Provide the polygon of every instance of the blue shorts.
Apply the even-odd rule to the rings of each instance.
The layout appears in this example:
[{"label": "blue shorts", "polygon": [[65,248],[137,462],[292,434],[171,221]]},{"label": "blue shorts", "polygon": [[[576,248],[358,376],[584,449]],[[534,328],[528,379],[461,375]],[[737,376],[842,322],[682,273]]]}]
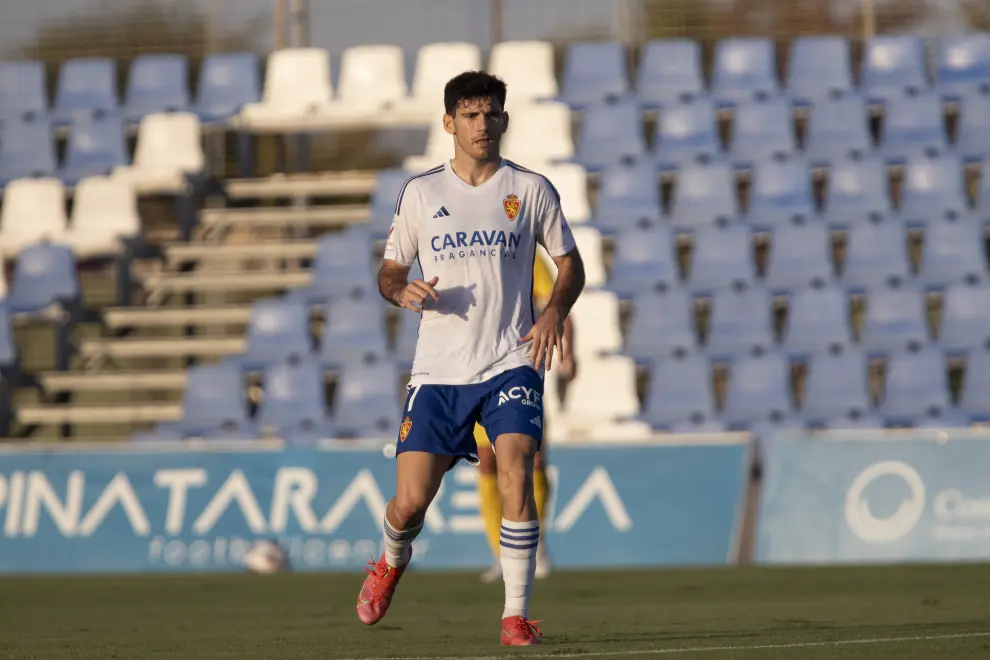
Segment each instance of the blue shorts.
[{"label": "blue shorts", "polygon": [[474,429],[476,422],[483,426],[492,442],[501,434],[510,433],[526,434],[536,439],[538,448],[543,442],[543,378],[534,368],[523,366],[506,371],[482,383],[465,385],[435,385],[427,384],[411,387],[407,395],[395,452],[420,451],[438,455],[449,455],[458,459],[463,458],[474,464],[478,461]]}]

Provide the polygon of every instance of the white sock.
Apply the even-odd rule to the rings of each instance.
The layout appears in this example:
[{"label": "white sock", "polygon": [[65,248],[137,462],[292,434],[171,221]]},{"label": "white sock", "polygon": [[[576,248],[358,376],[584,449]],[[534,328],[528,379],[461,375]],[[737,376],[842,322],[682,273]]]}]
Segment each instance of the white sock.
[{"label": "white sock", "polygon": [[406,530],[396,530],[385,517],[383,524],[385,553],[386,562],[393,568],[402,568],[409,563],[411,556],[411,547],[414,540],[423,529],[423,523]]},{"label": "white sock", "polygon": [[536,566],[536,557],[539,538],[539,520],[523,522],[513,522],[502,518],[500,545],[500,559],[505,587],[505,606],[502,619],[512,616],[528,617],[529,602]]}]

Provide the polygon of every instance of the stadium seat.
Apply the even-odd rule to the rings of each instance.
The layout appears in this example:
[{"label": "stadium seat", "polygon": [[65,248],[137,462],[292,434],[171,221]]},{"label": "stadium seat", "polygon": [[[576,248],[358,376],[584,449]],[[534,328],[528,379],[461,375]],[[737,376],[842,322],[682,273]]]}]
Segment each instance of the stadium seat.
[{"label": "stadium seat", "polygon": [[620,326],[620,310],[618,298],[612,292],[604,290],[590,290],[586,289],[574,304],[569,315],[575,327],[582,330],[575,331],[572,350],[577,360],[582,362],[598,360],[602,356],[622,351],[623,338]]},{"label": "stadium seat", "polygon": [[645,405],[640,418],[656,429],[671,429],[685,422],[697,424],[716,419],[715,398],[710,363],[703,353],[682,348],[659,359],[653,364]]},{"label": "stadium seat", "polygon": [[749,283],[755,279],[756,273],[752,242],[752,235],[749,227],[738,223],[729,223],[721,226],[715,225],[699,228],[695,233],[687,283],[695,294],[704,295],[709,294],[715,289],[738,282]]},{"label": "stadium seat", "polygon": [[941,39],[938,48],[938,61],[936,67],[936,83],[939,95],[945,100],[955,101],[963,97],[970,91],[982,85],[990,83],[990,35],[985,32],[971,32],[946,36]]},{"label": "stadium seat", "polygon": [[[452,137],[446,131],[441,122],[434,122],[428,127],[426,145],[423,153],[406,156],[403,161],[403,169],[411,174],[418,174],[449,161],[454,156]],[[508,133],[503,140],[503,156],[505,151],[504,144],[508,137]],[[514,117],[509,127],[515,128]]]},{"label": "stadium seat", "polygon": [[193,109],[202,123],[222,122],[236,117],[247,104],[260,102],[262,92],[262,87],[259,58],[255,53],[242,52],[210,54],[204,59],[200,71],[195,102]]},{"label": "stadium seat", "polygon": [[330,56],[326,50],[319,48],[286,48],[273,51],[268,55],[261,100],[256,103],[248,103],[243,106],[240,116],[247,125],[282,124],[304,123],[308,119],[325,113],[333,97]]},{"label": "stadium seat", "polygon": [[124,181],[107,177],[90,177],[83,180],[76,186],[70,226],[62,238],[70,246],[78,258],[83,259],[99,256],[110,256],[123,250],[125,240],[137,238],[142,233],[142,222],[138,210],[137,197],[132,187]]},{"label": "stadium seat", "polygon": [[607,282],[607,272],[605,267],[603,243],[601,234],[594,228],[589,226],[578,226],[571,229],[577,247],[583,259],[585,270],[586,288],[591,289],[605,286]]},{"label": "stadium seat", "polygon": [[242,354],[230,357],[230,361],[239,365],[244,371],[261,372],[270,364],[285,361],[296,363],[311,361],[315,354],[311,336],[308,312],[306,306],[299,302],[283,299],[270,298],[255,301],[251,309],[251,314],[247,326],[245,350]]},{"label": "stadium seat", "polygon": [[642,130],[639,107],[633,99],[627,99],[622,101],[612,102],[593,102],[586,105],[582,115],[577,141],[577,153],[576,160],[588,170],[596,171],[624,159],[640,157],[646,153],[646,146]]},{"label": "stadium seat", "polygon": [[719,289],[714,293],[711,305],[711,312],[706,342],[707,352],[712,359],[720,361],[730,360],[736,356],[743,355],[758,347],[766,349],[774,344],[772,325],[772,308],[770,293],[762,287],[738,284],[732,287]]},{"label": "stadium seat", "polygon": [[702,67],[701,49],[699,43],[692,39],[656,39],[644,43],[641,53],[636,85],[636,92],[639,103],[646,108],[665,108],[679,103],[690,97],[696,97],[705,95],[705,83]]},{"label": "stadium seat", "polygon": [[[15,342],[14,331],[14,326],[10,311],[5,305],[0,304],[0,369],[7,370],[16,366],[19,359],[18,349]],[[2,294],[6,295],[5,289]]]},{"label": "stadium seat", "polygon": [[771,438],[781,435],[806,431],[808,424],[798,413],[782,413],[772,408],[769,412],[765,412],[747,425],[751,437],[758,443],[765,443]]},{"label": "stadium seat", "polygon": [[816,279],[825,282],[832,280],[835,275],[833,266],[830,234],[827,226],[820,222],[811,221],[805,215],[796,217],[775,227],[772,232],[772,241],[767,262],[765,280],[767,285],[775,295],[780,295],[794,289],[806,286]]},{"label": "stadium seat", "polygon": [[567,46],[561,84],[560,99],[574,109],[582,109],[604,100],[614,100],[629,95],[630,89],[627,56],[624,44],[618,42],[608,41],[606,42],[580,42],[572,43]]},{"label": "stadium seat", "polygon": [[849,41],[842,37],[829,35],[796,37],[790,44],[786,80],[786,92],[792,101],[801,105],[816,105],[822,100],[836,93],[846,94],[852,92],[854,88]]},{"label": "stadium seat", "polygon": [[338,369],[347,364],[384,360],[388,353],[383,302],[378,298],[362,298],[356,299],[344,297],[330,302],[326,309],[326,321],[320,342],[320,359],[326,367]]},{"label": "stadium seat", "polygon": [[943,352],[936,347],[931,345],[922,345],[894,353],[888,358],[883,401],[878,411],[888,424],[911,424],[916,418],[939,412],[945,414],[951,412],[948,378]]},{"label": "stadium seat", "polygon": [[861,344],[871,357],[884,357],[889,354],[904,349],[910,344],[922,344],[928,341],[928,330],[926,316],[926,305],[924,291],[911,283],[901,281],[892,277],[888,284],[871,287],[866,298],[866,310],[864,315]]},{"label": "stadium seat", "polygon": [[632,359],[624,356],[612,356],[588,361],[581,365],[576,377],[569,385],[565,393],[564,410],[564,417],[572,427],[633,418],[639,414],[640,407],[636,389],[636,368]]},{"label": "stadium seat", "polygon": [[866,356],[860,348],[852,345],[834,344],[826,350],[815,352],[809,361],[802,407],[803,416],[812,424],[825,424],[830,426],[839,420],[853,421],[870,414],[872,407],[870,400],[868,380],[868,364]]},{"label": "stadium seat", "polygon": [[43,179],[21,179],[11,182],[3,192],[3,205],[0,211],[0,252],[7,258],[13,257],[26,246],[44,241],[56,243],[63,241],[68,222],[65,205],[65,193],[60,180],[52,178]]},{"label": "stadium seat", "polygon": [[801,157],[778,156],[767,160],[763,160],[755,162],[751,178],[749,197],[749,205],[746,215],[747,223],[759,231],[766,231],[800,218],[810,222],[816,215],[811,182],[811,171],[807,162]]},{"label": "stadium seat", "polygon": [[408,96],[408,88],[405,77],[404,53],[398,45],[372,44],[355,46],[345,49],[341,58],[341,65],[336,98],[328,111],[335,114],[375,113],[403,101]]},{"label": "stadium seat", "polygon": [[588,222],[592,214],[588,194],[588,175],[585,169],[574,163],[545,164],[539,169],[540,173],[548,179],[557,191],[560,197],[561,208],[569,224],[582,224]]},{"label": "stadium seat", "polygon": [[966,195],[963,165],[958,157],[951,155],[942,155],[935,157],[913,157],[906,162],[903,179],[899,215],[910,226],[923,226],[930,222],[942,217],[947,213],[960,214],[965,212],[968,206]]},{"label": "stadium seat", "polygon": [[6,304],[12,313],[33,313],[42,312],[54,304],[74,306],[79,300],[80,288],[76,267],[76,261],[70,248],[63,245],[41,243],[26,247],[18,253]]},{"label": "stadium seat", "polygon": [[742,101],[736,107],[732,127],[732,135],[730,143],[731,157],[737,167],[752,167],[754,162],[780,154],[789,155],[796,151],[797,144],[791,108],[783,98],[777,97],[762,101]]},{"label": "stadium seat", "polygon": [[182,418],[178,423],[159,425],[159,431],[176,430],[183,438],[221,438],[232,437],[253,438],[255,434],[254,426],[250,419],[243,379],[239,370],[233,365],[221,364],[190,367],[182,400]]},{"label": "stadium seat", "polygon": [[812,105],[808,116],[804,141],[806,154],[810,162],[817,167],[829,167],[847,158],[852,151],[864,156],[874,151],[873,140],[869,131],[867,107],[862,98],[855,95],[839,95],[816,99]]},{"label": "stadium seat", "polygon": [[941,102],[936,94],[929,92],[910,94],[889,98],[885,105],[885,112],[879,141],[880,153],[889,164],[902,164],[913,156],[938,154],[951,151],[944,122]]},{"label": "stadium seat", "polygon": [[861,292],[872,285],[885,282],[892,275],[906,281],[910,275],[906,227],[898,218],[873,215],[868,222],[861,222],[852,226],[847,234],[847,241],[841,277],[843,285],[853,292]]},{"label": "stadium seat", "polygon": [[320,238],[314,259],[312,283],[306,287],[291,291],[289,297],[305,301],[309,305],[324,304],[345,296],[358,296],[371,293],[377,286],[375,282],[371,240],[368,234],[357,227],[342,232],[328,233]]},{"label": "stadium seat", "polygon": [[740,215],[739,203],[736,193],[736,183],[732,168],[725,162],[707,164],[685,165],[678,174],[671,200],[670,214],[672,226],[678,231],[687,232],[720,223],[730,223],[736,221]]},{"label": "stadium seat", "polygon": [[987,272],[987,261],[983,228],[980,222],[968,213],[958,214],[950,212],[939,218],[928,223],[924,231],[919,278],[926,286],[937,289],[962,280],[968,276],[983,277]]},{"label": "stadium seat", "polygon": [[632,298],[637,292],[651,288],[660,283],[673,284],[678,281],[678,270],[673,235],[668,226],[650,223],[643,223],[628,227],[619,232],[614,243],[612,269],[607,288],[622,298]]},{"label": "stadium seat", "polygon": [[60,175],[65,184],[74,186],[87,177],[109,175],[118,167],[125,166],[129,163],[130,157],[126,142],[123,122],[118,114],[84,114],[74,116],[71,126],[68,143]]},{"label": "stadium seat", "polygon": [[667,104],[664,109],[656,126],[653,154],[661,170],[676,170],[688,164],[698,163],[700,159],[711,161],[721,158],[723,153],[718,132],[715,108],[710,99],[703,97],[698,97],[685,102]]},{"label": "stadium seat", "polygon": [[790,398],[790,378],[788,362],[783,355],[761,348],[739,357],[732,363],[730,376],[721,417],[732,428],[744,429],[755,423],[771,418],[785,419],[793,413],[793,405]]},{"label": "stadium seat", "polygon": [[[967,162],[979,162],[990,155],[990,82],[975,90],[969,90],[962,96],[957,109],[959,115],[957,119],[956,136],[954,147],[956,152]],[[989,179],[985,176],[984,181]]]},{"label": "stadium seat", "polygon": [[49,177],[56,175],[56,158],[54,140],[50,123],[46,118],[39,118],[32,121],[24,121],[14,118],[1,122],[0,127],[0,188],[16,178]]},{"label": "stadium seat", "polygon": [[154,113],[188,111],[191,101],[188,73],[188,60],[184,55],[170,54],[152,54],[138,56],[131,62],[123,106],[125,117],[130,123],[139,123],[144,116]]},{"label": "stadium seat", "polygon": [[399,193],[410,177],[410,172],[400,168],[378,170],[376,185],[370,200],[370,214],[368,226],[375,239],[384,239],[387,235],[395,216],[396,207]]},{"label": "stadium seat", "polygon": [[824,219],[834,229],[844,229],[867,221],[871,215],[887,216],[894,212],[893,205],[890,195],[886,168],[880,159],[873,157],[866,157],[835,161],[830,169],[824,204]]},{"label": "stadium seat", "polygon": [[132,165],[115,168],[114,176],[122,177],[131,183],[139,193],[178,193],[184,191],[187,185],[187,177],[202,174],[206,163],[200,135],[200,124],[197,116],[191,113],[169,113],[146,115],[139,125],[137,143]]},{"label": "stadium seat", "polygon": [[[976,207],[985,224],[990,224],[990,176],[982,176],[978,190],[976,192]],[[990,172],[990,153],[982,166],[982,172]]]},{"label": "stadium seat", "polygon": [[862,429],[881,429],[885,426],[882,419],[874,414],[861,414],[857,413],[852,415],[839,416],[826,420],[821,426],[822,429],[833,431],[840,431]]},{"label": "stadium seat", "polygon": [[631,226],[638,221],[659,221],[661,217],[661,189],[659,175],[655,163],[648,159],[639,159],[631,162],[618,162],[604,168],[598,178],[597,201],[593,223],[596,228],[605,233],[615,232]]},{"label": "stadium seat", "polygon": [[676,423],[670,427],[670,432],[674,434],[718,434],[730,432],[728,426],[723,422],[715,418],[709,419],[698,416],[694,419]]},{"label": "stadium seat", "polygon": [[397,114],[427,122],[434,121],[444,113],[443,100],[443,91],[446,84],[453,77],[465,71],[474,71],[483,69],[481,51],[476,44],[464,42],[440,42],[423,45],[417,52],[410,97],[395,106]]},{"label": "stadium seat", "polygon": [[983,346],[972,350],[968,353],[959,398],[958,410],[969,416],[972,421],[986,422],[990,420],[990,347]]},{"label": "stadium seat", "polygon": [[555,98],[560,93],[555,71],[553,44],[547,41],[529,40],[499,42],[493,45],[490,53],[488,71],[506,82],[509,90],[507,105],[511,107],[517,104],[525,106],[533,102]]},{"label": "stadium seat", "polygon": [[116,113],[118,109],[118,78],[115,63],[110,58],[93,57],[91,58],[76,58],[65,61],[59,69],[53,112],[53,121],[60,126],[70,125],[76,116],[89,116]]},{"label": "stadium seat", "polygon": [[315,441],[334,436],[330,420],[329,409],[326,404],[323,372],[319,366],[313,363],[292,364],[282,362],[266,366],[263,377],[263,395],[258,410],[258,426],[261,435],[281,438],[293,444],[311,444]]},{"label": "stadium seat", "polygon": [[44,67],[41,61],[0,61],[0,123],[16,120],[40,119],[47,115],[48,107]]},{"label": "stadium seat", "polygon": [[692,349],[697,343],[694,326],[694,309],[691,295],[683,288],[663,284],[647,289],[641,290],[633,299],[627,339],[625,343],[624,353],[638,362],[648,362],[679,349]]},{"label": "stadium seat", "polygon": [[953,408],[946,411],[937,408],[921,414],[911,420],[911,427],[918,429],[941,429],[960,428],[964,429],[969,427],[969,416]]},{"label": "stadium seat", "polygon": [[949,355],[958,356],[972,349],[982,348],[990,349],[990,285],[985,278],[969,278],[965,280],[950,284],[945,289],[942,296],[942,307],[939,332],[939,343]]},{"label": "stadium seat", "polygon": [[927,90],[929,86],[925,63],[924,46],[921,37],[906,34],[873,36],[865,44],[861,59],[860,86],[870,103],[884,104],[890,100],[899,100],[907,88],[919,91]]},{"label": "stadium seat", "polygon": [[332,408],[334,426],[340,436],[367,438],[393,436],[396,428],[401,422],[401,405],[397,397],[398,375],[394,364],[386,360],[369,364],[349,364],[341,371]]},{"label": "stadium seat", "polygon": [[843,345],[852,341],[852,329],[849,305],[844,291],[838,286],[827,281],[818,280],[812,282],[809,286],[796,289],[788,297],[788,310],[782,338],[782,348],[793,360],[804,360],[814,353],[836,344]]},{"label": "stadium seat", "polygon": [[711,91],[713,96],[719,104],[729,106],[752,100],[758,95],[769,96],[775,95],[779,90],[779,81],[776,69],[776,54],[773,42],[765,38],[727,38],[718,42],[715,47]]},{"label": "stadium seat", "polygon": [[[571,120],[571,113],[567,106],[560,103],[549,102],[531,106],[523,113],[513,116],[502,142],[502,155],[526,167],[540,170],[547,162],[572,159],[575,154],[575,145],[572,137]],[[448,148],[452,150],[449,136],[447,136]]]}]

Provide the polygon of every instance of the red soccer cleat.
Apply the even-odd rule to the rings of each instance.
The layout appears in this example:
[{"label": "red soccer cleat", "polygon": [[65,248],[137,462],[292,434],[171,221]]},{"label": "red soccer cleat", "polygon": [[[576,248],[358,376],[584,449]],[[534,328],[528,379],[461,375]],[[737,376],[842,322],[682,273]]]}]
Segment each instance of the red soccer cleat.
[{"label": "red soccer cleat", "polygon": [[357,614],[361,622],[367,625],[374,625],[384,617],[389,607],[398,582],[404,572],[405,568],[394,568],[387,564],[384,553],[378,562],[369,562],[368,575],[365,579],[357,600]]},{"label": "red soccer cleat", "polygon": [[542,643],[540,638],[542,634],[540,630],[535,624],[541,621],[530,621],[521,616],[513,616],[502,619],[501,640],[501,645],[538,645]]}]

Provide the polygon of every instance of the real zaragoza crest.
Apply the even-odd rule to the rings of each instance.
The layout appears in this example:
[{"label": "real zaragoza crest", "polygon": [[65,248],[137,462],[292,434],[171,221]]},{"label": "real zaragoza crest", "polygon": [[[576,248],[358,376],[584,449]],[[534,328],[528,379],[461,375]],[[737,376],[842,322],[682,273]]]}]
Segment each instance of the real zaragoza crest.
[{"label": "real zaragoza crest", "polygon": [[509,194],[503,202],[504,211],[510,221],[514,221],[520,211],[521,201],[515,194]]}]

